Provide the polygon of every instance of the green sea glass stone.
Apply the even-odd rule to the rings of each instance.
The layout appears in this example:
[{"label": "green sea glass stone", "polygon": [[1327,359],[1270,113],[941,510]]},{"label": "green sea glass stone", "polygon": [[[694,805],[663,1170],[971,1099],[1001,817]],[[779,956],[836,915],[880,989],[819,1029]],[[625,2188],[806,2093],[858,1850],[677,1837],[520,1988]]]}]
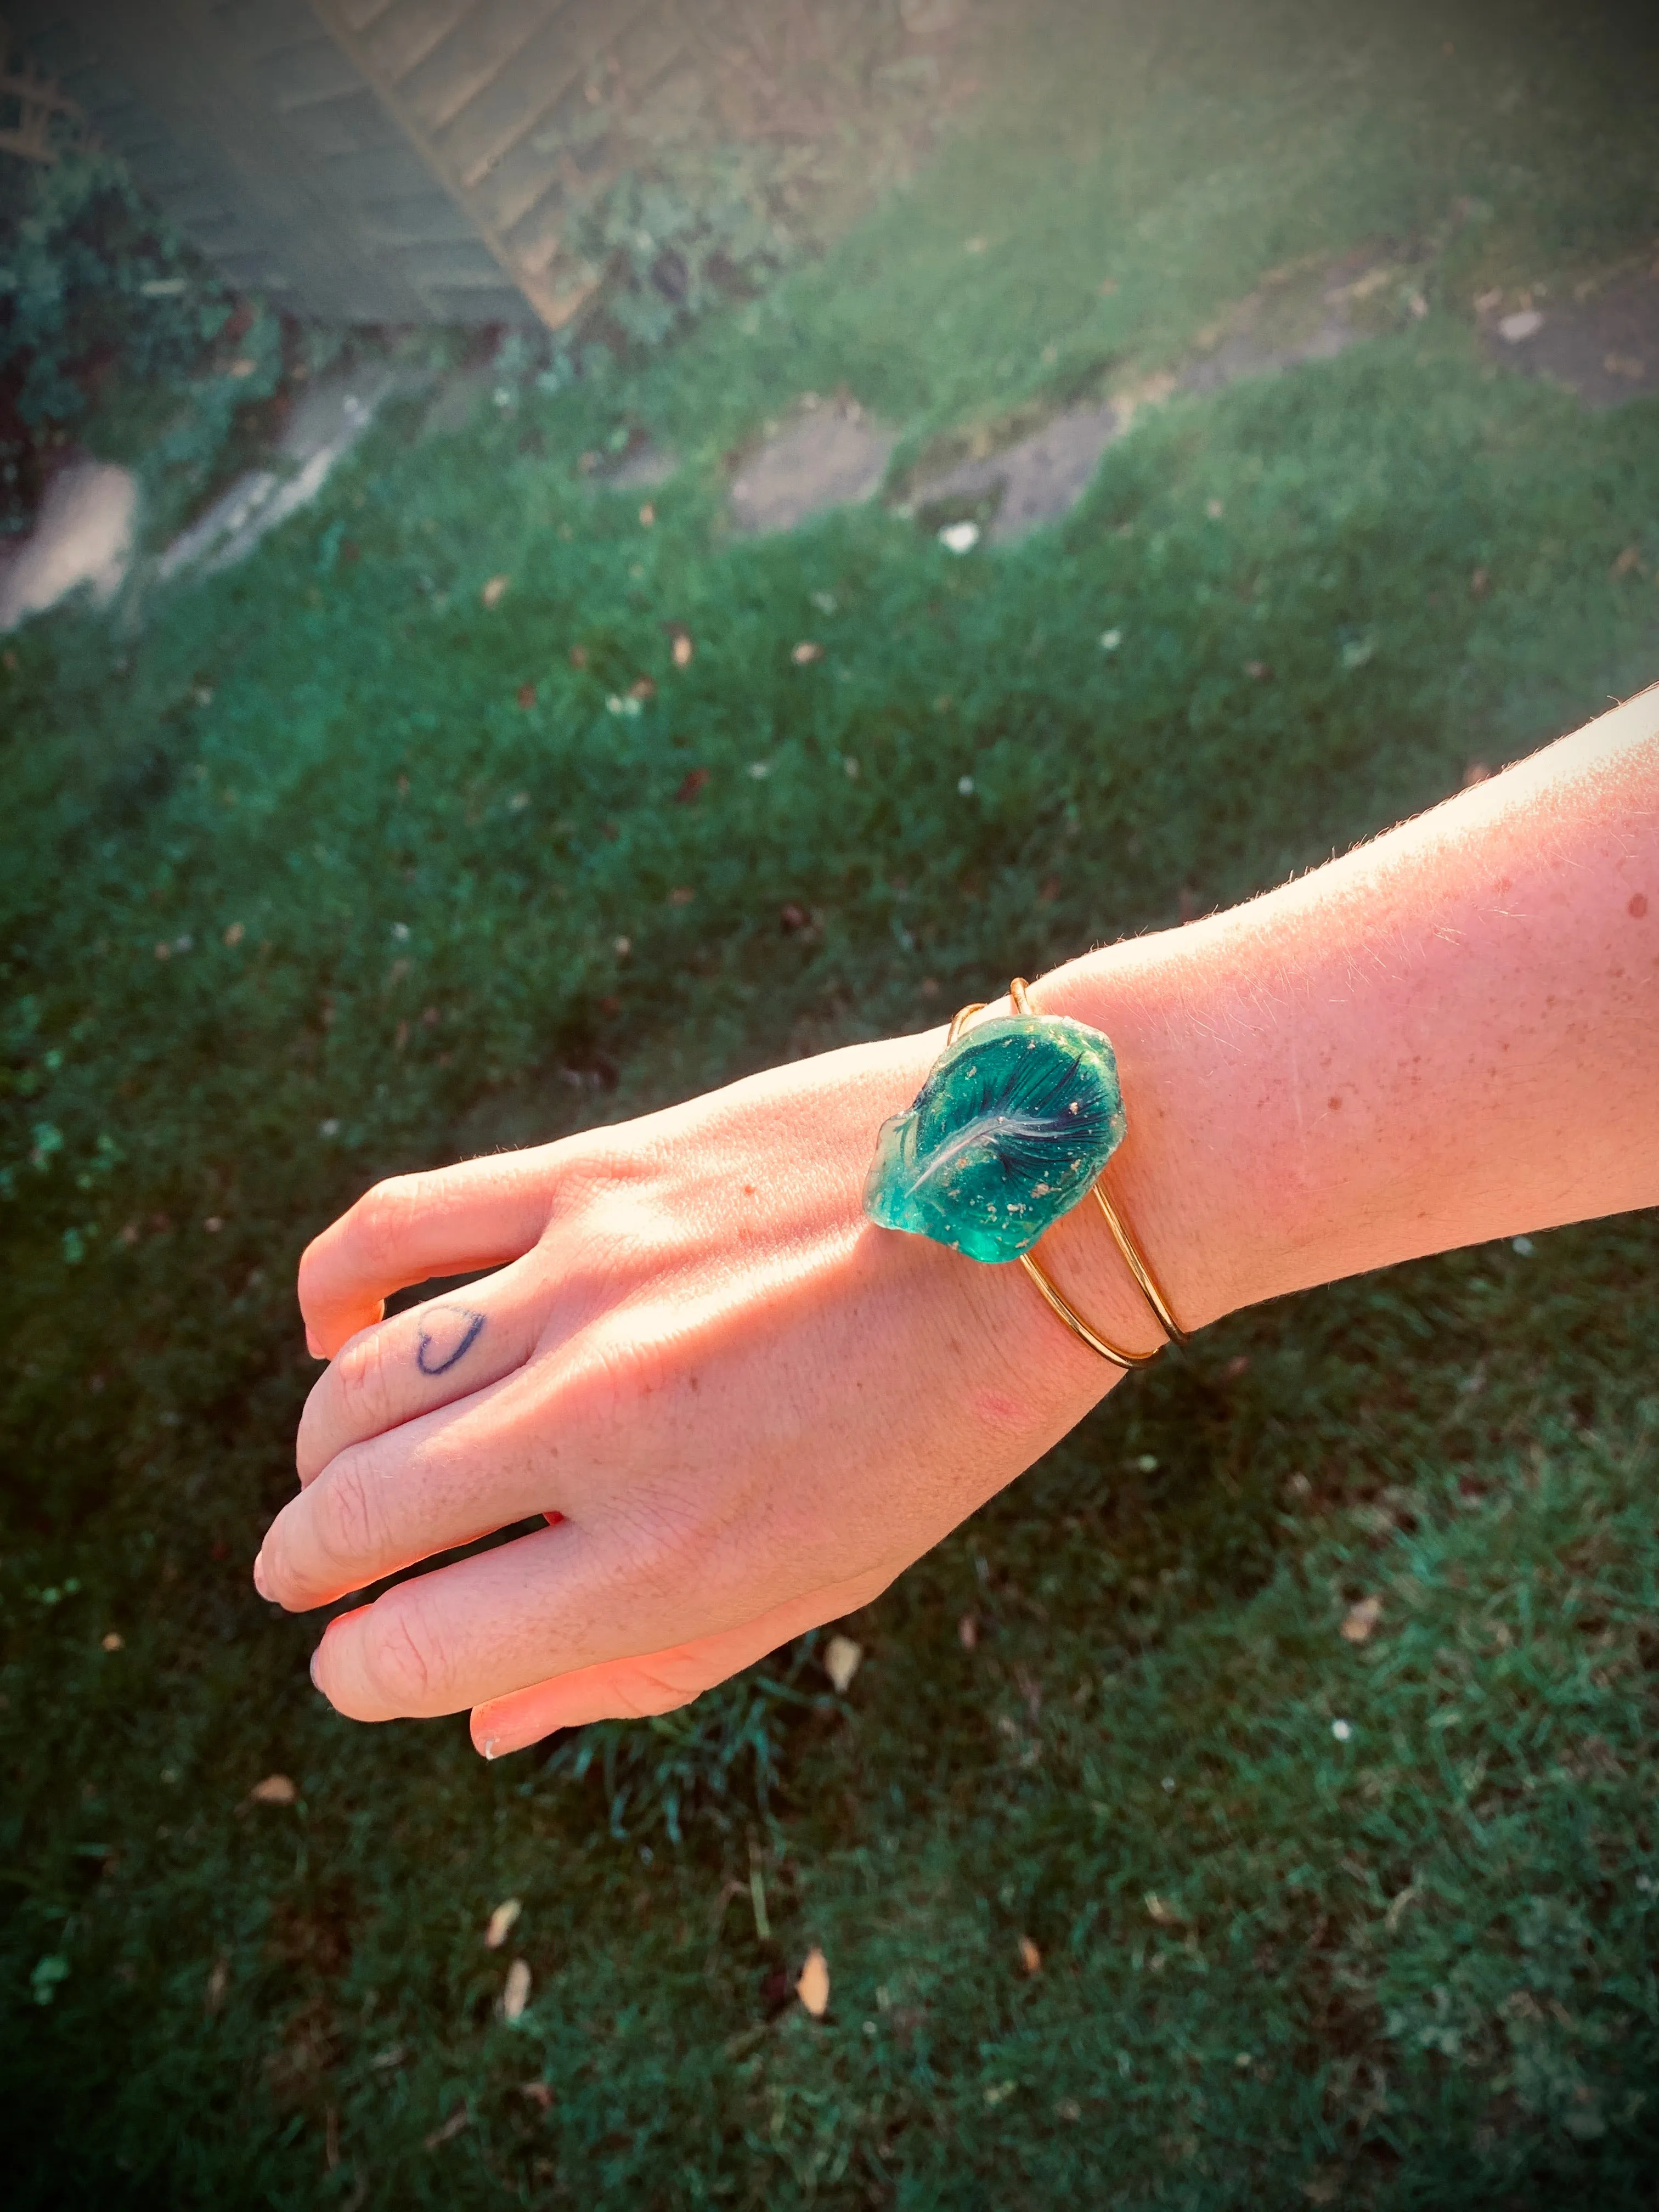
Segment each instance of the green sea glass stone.
[{"label": "green sea glass stone", "polygon": [[864,1212],[880,1226],[927,1237],[984,1262],[1006,1262],[1031,1249],[1051,1225],[1083,1198],[1122,1139],[1126,1126],[1115,1054],[1104,1034],[1068,1018],[1015,1015],[983,1021],[944,1049],[910,1109],[883,1123],[864,1190]]}]

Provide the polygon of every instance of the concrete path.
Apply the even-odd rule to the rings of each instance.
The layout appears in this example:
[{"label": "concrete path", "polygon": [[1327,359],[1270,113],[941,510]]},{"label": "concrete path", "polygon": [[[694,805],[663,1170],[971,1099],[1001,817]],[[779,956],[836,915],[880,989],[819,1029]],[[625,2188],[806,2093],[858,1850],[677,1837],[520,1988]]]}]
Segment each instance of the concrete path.
[{"label": "concrete path", "polygon": [[398,379],[389,370],[377,369],[350,377],[325,379],[306,389],[284,428],[276,450],[279,466],[246,472],[161,555],[156,573],[164,583],[190,568],[211,574],[245,559],[264,537],[317,496],[337,464],[368,429],[379,409],[398,386]]}]

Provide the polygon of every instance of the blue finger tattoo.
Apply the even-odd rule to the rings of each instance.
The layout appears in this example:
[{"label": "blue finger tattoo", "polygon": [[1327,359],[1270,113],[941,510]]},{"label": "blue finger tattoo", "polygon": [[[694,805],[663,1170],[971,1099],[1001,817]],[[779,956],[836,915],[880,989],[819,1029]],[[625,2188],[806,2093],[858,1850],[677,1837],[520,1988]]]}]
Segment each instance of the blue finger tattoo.
[{"label": "blue finger tattoo", "polygon": [[486,1324],[486,1316],[460,1306],[447,1305],[434,1308],[422,1318],[416,1362],[421,1372],[429,1376],[440,1376],[455,1367],[471,1349]]}]

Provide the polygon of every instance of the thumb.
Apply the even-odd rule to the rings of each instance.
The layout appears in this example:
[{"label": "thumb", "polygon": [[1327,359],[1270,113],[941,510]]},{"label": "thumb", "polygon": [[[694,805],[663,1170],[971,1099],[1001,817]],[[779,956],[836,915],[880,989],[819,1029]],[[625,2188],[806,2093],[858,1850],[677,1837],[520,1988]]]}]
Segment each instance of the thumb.
[{"label": "thumb", "polygon": [[744,1626],[652,1653],[581,1668],[480,1705],[471,1714],[471,1734],[475,1748],[491,1760],[520,1749],[561,1729],[609,1718],[640,1719],[676,1710],[811,1628],[867,1604],[885,1585],[886,1577],[866,1576],[774,1608]]}]

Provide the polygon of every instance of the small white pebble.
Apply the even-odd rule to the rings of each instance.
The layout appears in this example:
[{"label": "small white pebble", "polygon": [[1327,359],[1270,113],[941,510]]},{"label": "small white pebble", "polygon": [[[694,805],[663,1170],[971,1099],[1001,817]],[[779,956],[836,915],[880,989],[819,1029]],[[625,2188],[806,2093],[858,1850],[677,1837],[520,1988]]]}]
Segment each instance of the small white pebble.
[{"label": "small white pebble", "polygon": [[400,944],[408,942],[410,933],[409,926],[400,921],[392,925],[392,934],[395,941]]},{"label": "small white pebble", "polygon": [[974,778],[969,775],[963,775],[958,780],[957,788],[960,794],[964,797],[973,796],[975,787]]},{"label": "small white pebble", "polygon": [[1173,1793],[1177,1786],[1174,1778],[1167,1776],[1163,1778],[1162,1787],[1166,1793]]},{"label": "small white pebble", "polygon": [[1351,1739],[1352,1733],[1352,1724],[1346,1720],[1339,1718],[1331,1723],[1331,1734],[1338,1742],[1346,1742]]},{"label": "small white pebble", "polygon": [[747,772],[751,778],[757,781],[767,779],[770,772],[770,763],[763,761],[757,761],[749,764]]},{"label": "small white pebble", "polygon": [[1516,1237],[1512,1241],[1512,1249],[1518,1256],[1528,1258],[1534,1255],[1536,1248],[1533,1240],[1524,1234]]},{"label": "small white pebble", "polygon": [[1507,343],[1518,344],[1535,336],[1543,328],[1544,316],[1539,310],[1529,308],[1514,313],[1502,319],[1498,325],[1499,334]]},{"label": "small white pebble", "polygon": [[509,1898],[496,1906],[490,1916],[484,1937],[485,1947],[493,1950],[501,1948],[521,1916],[523,1905],[518,1898]]},{"label": "small white pebble", "polygon": [[341,1125],[338,1118],[330,1117],[319,1123],[319,1134],[325,1139],[331,1139],[337,1135]]},{"label": "small white pebble", "polygon": [[1123,633],[1120,628],[1111,628],[1103,633],[1099,641],[1101,650],[1109,654],[1116,652],[1122,643]]},{"label": "small white pebble", "polygon": [[964,555],[973,550],[980,542],[981,532],[979,525],[969,520],[944,526],[938,533],[939,544],[955,555]]}]

